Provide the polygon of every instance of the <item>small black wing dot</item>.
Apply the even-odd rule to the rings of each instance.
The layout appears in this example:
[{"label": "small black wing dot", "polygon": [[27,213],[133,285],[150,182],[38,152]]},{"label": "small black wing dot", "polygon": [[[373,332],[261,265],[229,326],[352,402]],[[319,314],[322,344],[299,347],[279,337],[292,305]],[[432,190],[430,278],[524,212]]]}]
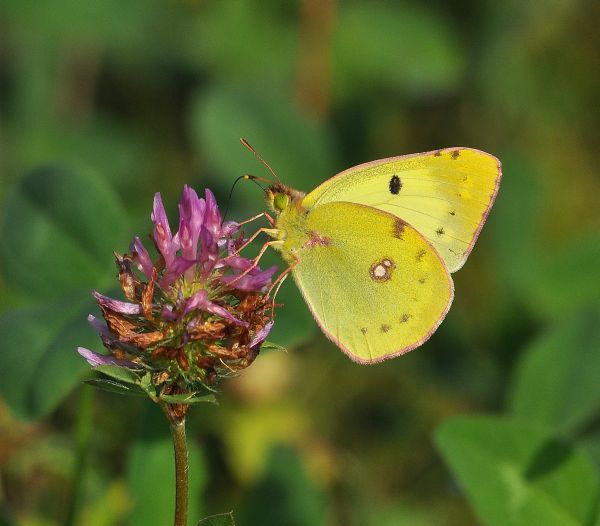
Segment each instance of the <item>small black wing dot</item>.
[{"label": "small black wing dot", "polygon": [[391,194],[395,195],[399,194],[400,191],[402,187],[403,186],[399,176],[397,175],[393,175],[389,182],[389,190]]},{"label": "small black wing dot", "polygon": [[436,230],[436,234],[438,234],[440,236],[444,234],[445,232],[443,227],[441,227]]}]

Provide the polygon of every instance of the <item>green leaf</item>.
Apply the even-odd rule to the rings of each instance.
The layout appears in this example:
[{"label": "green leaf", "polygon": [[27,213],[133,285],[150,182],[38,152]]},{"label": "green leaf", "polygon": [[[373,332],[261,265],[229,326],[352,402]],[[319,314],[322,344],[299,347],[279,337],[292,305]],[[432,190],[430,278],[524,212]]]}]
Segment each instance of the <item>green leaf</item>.
[{"label": "green leaf", "polygon": [[140,371],[139,373],[125,367],[113,365],[100,365],[94,368],[94,371],[100,373],[120,382],[120,383],[125,384],[140,385],[141,377],[140,373],[144,373],[147,371]]},{"label": "green leaf", "polygon": [[114,273],[113,251],[123,244],[124,227],[127,223],[127,217],[118,198],[102,179],[90,173],[75,173],[65,168],[55,166],[38,169],[25,176],[8,196],[0,220],[0,267],[7,281],[16,289],[37,298],[56,298],[70,292],[96,286],[104,279]]},{"label": "green leaf", "polygon": [[529,526],[535,524],[547,526],[578,526],[591,524],[596,516],[600,492],[598,475],[589,459],[577,449],[565,442],[561,441],[534,425],[505,418],[485,417],[458,417],[443,424],[436,432],[436,443],[444,458],[463,487],[473,507],[483,523],[492,526]]},{"label": "green leaf", "polygon": [[596,417],[600,408],[600,344],[600,306],[565,314],[559,323],[553,326],[527,349],[517,367],[514,381],[510,393],[508,406],[511,413],[526,420],[550,426],[559,434],[574,433],[581,429],[592,419]]},{"label": "green leaf", "polygon": [[133,385],[109,379],[96,378],[94,379],[86,380],[84,383],[112,393],[128,395],[143,396],[147,396],[147,393],[142,389]]},{"label": "green leaf", "polygon": [[[75,171],[87,171],[92,167],[104,176],[105,180],[113,187],[123,191],[123,195],[148,196],[150,203],[151,199],[148,190],[152,190],[152,182],[148,181],[149,165],[150,160],[142,138],[120,121],[99,117],[85,127],[67,128],[63,122],[55,122],[45,127],[39,127],[39,117],[36,113],[27,127],[19,120],[20,126],[9,129],[19,150],[15,154],[21,161],[16,168],[26,169],[32,166],[44,165],[51,159],[59,159]],[[127,209],[130,214],[132,209],[143,212],[147,218],[147,202],[143,199],[134,199],[127,202]]]},{"label": "green leaf", "polygon": [[72,295],[62,300],[31,307],[5,311],[0,314],[0,332],[2,336],[0,352],[0,370],[2,374],[0,385],[0,393],[11,409],[18,417],[27,419],[40,418],[52,411],[62,399],[81,379],[90,366],[76,352],[77,346],[84,346],[92,349],[100,344],[98,336],[86,321],[87,315],[93,308],[93,301],[87,290],[77,295]]},{"label": "green leaf", "polygon": [[202,519],[198,522],[198,526],[235,526],[233,512],[214,515]]},{"label": "green leaf", "polygon": [[264,341],[261,346],[260,348],[261,352],[266,351],[271,351],[288,352],[286,348],[283,346],[273,342],[268,341]]},{"label": "green leaf", "polygon": [[190,393],[188,394],[166,395],[160,395],[160,401],[170,403],[184,404],[209,403],[217,403],[216,397],[212,394],[198,393]]}]

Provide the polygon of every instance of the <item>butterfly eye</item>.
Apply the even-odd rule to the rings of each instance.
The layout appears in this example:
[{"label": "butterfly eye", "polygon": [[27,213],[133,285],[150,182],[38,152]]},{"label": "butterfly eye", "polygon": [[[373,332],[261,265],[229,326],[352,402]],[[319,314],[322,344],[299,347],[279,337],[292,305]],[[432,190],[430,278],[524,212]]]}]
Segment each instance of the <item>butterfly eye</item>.
[{"label": "butterfly eye", "polygon": [[290,196],[286,194],[282,193],[278,193],[274,195],[273,204],[274,208],[278,211],[282,211],[288,208],[290,201]]}]

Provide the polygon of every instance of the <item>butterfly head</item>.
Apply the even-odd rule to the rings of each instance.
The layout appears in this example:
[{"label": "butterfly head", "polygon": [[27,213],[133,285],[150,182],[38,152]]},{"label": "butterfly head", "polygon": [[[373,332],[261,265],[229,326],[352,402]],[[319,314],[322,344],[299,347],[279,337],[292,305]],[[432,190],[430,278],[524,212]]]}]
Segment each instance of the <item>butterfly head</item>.
[{"label": "butterfly head", "polygon": [[289,209],[293,205],[299,206],[301,200],[304,196],[304,194],[291,188],[279,183],[277,183],[268,187],[266,191],[266,200],[269,207],[278,214]]}]

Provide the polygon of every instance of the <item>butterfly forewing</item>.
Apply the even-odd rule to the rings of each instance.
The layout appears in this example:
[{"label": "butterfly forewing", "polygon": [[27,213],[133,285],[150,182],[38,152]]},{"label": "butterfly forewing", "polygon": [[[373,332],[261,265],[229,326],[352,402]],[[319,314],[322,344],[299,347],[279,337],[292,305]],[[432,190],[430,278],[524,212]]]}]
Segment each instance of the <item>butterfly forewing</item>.
[{"label": "butterfly forewing", "polygon": [[341,173],[325,182],[304,198],[303,205],[308,208],[319,207],[327,203],[343,201],[368,205],[390,213],[406,221],[428,240],[439,253],[451,273],[456,271],[464,264],[483,225],[495,198],[501,176],[500,162],[493,156],[477,150],[466,148],[452,148],[424,153],[385,159],[357,166]]}]

